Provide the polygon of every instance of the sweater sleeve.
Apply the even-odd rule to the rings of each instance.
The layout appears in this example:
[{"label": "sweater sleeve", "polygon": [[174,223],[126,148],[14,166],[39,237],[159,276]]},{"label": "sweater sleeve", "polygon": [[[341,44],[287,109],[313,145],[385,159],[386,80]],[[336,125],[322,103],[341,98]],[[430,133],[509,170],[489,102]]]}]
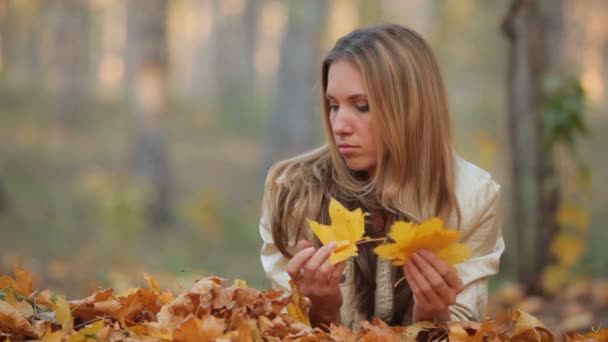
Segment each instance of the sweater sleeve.
[{"label": "sweater sleeve", "polygon": [[261,263],[266,274],[272,283],[272,287],[277,290],[282,290],[288,293],[290,292],[289,280],[290,278],[286,271],[287,264],[289,260],[280,252],[274,242],[270,225],[270,214],[267,208],[263,208],[262,216],[260,220],[259,229],[263,244],[261,250]]},{"label": "sweater sleeve", "polygon": [[489,177],[482,179],[477,188],[476,195],[471,197],[471,203],[460,203],[473,209],[470,218],[461,231],[460,242],[470,247],[472,251],[470,259],[455,266],[464,284],[464,290],[457,296],[456,304],[450,306],[451,320],[469,320],[480,321],[484,319],[488,296],[488,281],[489,277],[498,273],[500,257],[504,250],[505,246],[501,231],[501,225],[498,213],[499,208],[500,186]]}]

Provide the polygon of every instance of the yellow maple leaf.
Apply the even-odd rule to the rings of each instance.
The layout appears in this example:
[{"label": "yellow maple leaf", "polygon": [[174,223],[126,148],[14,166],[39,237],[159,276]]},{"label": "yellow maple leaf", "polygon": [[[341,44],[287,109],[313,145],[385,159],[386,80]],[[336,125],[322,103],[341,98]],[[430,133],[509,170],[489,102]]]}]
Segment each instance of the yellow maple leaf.
[{"label": "yellow maple leaf", "polygon": [[383,259],[390,260],[395,265],[400,266],[404,265],[411,256],[419,250],[426,249],[434,253],[441,259],[447,263],[453,265],[467,260],[471,254],[471,250],[467,246],[455,242],[461,234],[457,231],[444,228],[442,220],[438,218],[431,218],[418,225],[411,222],[398,221],[393,224],[389,236],[394,242],[381,245],[375,248],[374,252]]},{"label": "yellow maple leaf", "polygon": [[94,342],[98,340],[97,335],[105,326],[104,320],[99,320],[81,329],[76,333],[70,336],[69,342]]},{"label": "yellow maple leaf", "polygon": [[55,309],[57,323],[61,324],[64,333],[68,333],[72,331],[73,327],[73,321],[74,321],[69,305],[66,300],[62,297],[58,297],[55,303],[55,307],[52,309]]},{"label": "yellow maple leaf", "polygon": [[41,342],[61,342],[63,338],[64,333],[60,330],[53,332],[52,329],[48,329],[42,338]]},{"label": "yellow maple leaf", "polygon": [[291,279],[289,282],[291,289],[291,301],[286,307],[287,314],[296,322],[305,324],[311,327],[310,319],[308,313],[308,303],[297,287]]},{"label": "yellow maple leaf", "polygon": [[365,215],[360,207],[352,211],[347,209],[339,202],[332,198],[329,204],[329,214],[332,225],[324,225],[312,220],[306,220],[314,233],[324,245],[335,241],[337,246],[330,256],[330,260],[331,264],[335,264],[347,259],[352,256],[358,255],[357,242],[369,239],[363,236],[365,231]]}]

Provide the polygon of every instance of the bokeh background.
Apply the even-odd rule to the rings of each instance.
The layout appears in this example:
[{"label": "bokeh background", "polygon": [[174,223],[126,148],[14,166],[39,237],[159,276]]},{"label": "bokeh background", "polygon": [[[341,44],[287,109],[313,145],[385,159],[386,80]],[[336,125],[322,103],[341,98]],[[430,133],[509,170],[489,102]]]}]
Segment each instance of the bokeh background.
[{"label": "bokeh background", "polygon": [[[143,282],[142,272],[152,273],[167,286],[188,286],[192,279],[211,274],[247,280],[251,287],[269,288],[259,261],[258,223],[265,174],[272,163],[322,143],[319,83],[320,60],[338,38],[359,26],[380,22],[394,22],[414,28],[430,42],[440,62],[449,92],[458,153],[490,171],[503,188],[503,230],[508,243],[500,275],[492,279],[492,291],[522,279],[520,265],[534,261],[522,258],[521,220],[514,217],[514,189],[523,189],[524,196],[532,196],[534,184],[513,182],[513,160],[533,152],[512,154],[513,139],[508,130],[513,105],[535,91],[519,85],[509,87],[508,78],[528,75],[529,69],[508,67],[513,51],[501,24],[516,1],[378,0],[287,1],[263,0],[0,0],[0,273],[8,273],[16,263],[32,271],[43,288],[51,287],[77,298],[102,285],[122,289]],[[543,272],[552,294],[583,278],[597,282],[608,277],[608,187],[604,182],[608,169],[608,102],[606,98],[608,54],[608,2],[601,0],[540,1],[536,14],[551,39],[545,52],[553,64],[540,78],[545,93],[537,117],[553,110],[555,141],[551,151],[553,176],[549,182],[559,187],[559,202],[549,221],[571,230],[556,247],[540,248],[548,256]],[[533,202],[523,202],[529,213],[538,214]],[[529,225],[524,231],[541,231],[541,227]],[[526,130],[531,121],[521,121],[520,129]],[[538,280],[528,288],[539,288]],[[541,67],[550,61],[541,58]]]}]

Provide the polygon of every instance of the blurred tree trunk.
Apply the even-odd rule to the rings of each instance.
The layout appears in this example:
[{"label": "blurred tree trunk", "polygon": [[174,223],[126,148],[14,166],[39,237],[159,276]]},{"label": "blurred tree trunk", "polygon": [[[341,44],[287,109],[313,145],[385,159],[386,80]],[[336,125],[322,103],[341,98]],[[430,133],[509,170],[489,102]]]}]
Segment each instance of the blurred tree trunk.
[{"label": "blurred tree trunk", "polygon": [[134,115],[136,131],[135,136],[134,165],[136,174],[149,188],[147,208],[148,220],[153,227],[163,227],[168,225],[172,218],[172,188],[170,175],[168,155],[161,131],[160,122],[161,116],[165,114],[167,103],[167,93],[168,61],[166,20],[167,16],[168,4],[166,0],[129,0],[127,12],[128,19],[127,48],[127,54],[131,59],[128,65],[131,69],[128,74],[133,78],[129,81],[130,90],[127,92],[132,95],[129,101],[131,110]]},{"label": "blurred tree trunk", "polygon": [[543,144],[544,132],[540,107],[546,96],[543,89],[543,81],[546,74],[561,63],[562,31],[562,1],[513,0],[503,22],[503,31],[510,45],[507,75],[508,80],[509,136],[512,161],[512,177],[511,218],[509,226],[516,230],[517,278],[533,293],[541,292],[540,275],[549,261],[549,244],[559,229],[556,219],[556,213],[559,202],[559,188],[556,180],[553,154],[545,149]]},{"label": "blurred tree trunk", "polygon": [[302,152],[312,147],[315,141],[316,129],[321,121],[315,113],[319,103],[320,89],[320,52],[327,11],[327,0],[311,0],[301,2],[295,1],[289,2],[289,13],[287,33],[283,41],[281,49],[281,60],[278,75],[278,84],[274,108],[271,115],[269,140],[267,145],[265,161],[267,166],[281,159],[291,156],[295,153]]},{"label": "blurred tree trunk", "polygon": [[47,3],[31,3],[27,6],[16,5],[15,1],[0,1],[0,51],[0,72],[5,79],[10,80],[10,85],[16,87],[39,85],[34,83],[40,80],[40,41],[43,31],[42,14]]},{"label": "blurred tree trunk", "polygon": [[90,12],[86,1],[76,1],[54,0],[48,4],[52,12],[54,30],[53,35],[54,49],[50,79],[51,92],[53,96],[53,111],[59,123],[64,127],[74,126],[80,122],[85,109],[89,92],[89,60],[90,56],[89,52]]},{"label": "blurred tree trunk", "polygon": [[213,46],[215,77],[217,93],[216,113],[225,128],[231,129],[248,125],[254,113],[254,89],[255,71],[254,60],[256,43],[258,18],[262,0],[244,0],[244,8],[238,8],[238,2],[215,0],[213,8],[216,19],[213,36]]},{"label": "blurred tree trunk", "polygon": [[[190,98],[206,103],[211,99],[216,98],[215,90],[215,84],[213,72],[213,59],[215,55],[214,48],[216,46],[214,30],[216,18],[214,10],[214,4],[215,0],[196,0],[193,5],[193,10],[196,14],[197,18],[201,21],[199,28],[205,32],[198,35],[195,44],[194,59],[192,62],[192,70],[193,74],[191,83],[187,85],[187,91]],[[200,26],[206,26],[201,29]]]}]

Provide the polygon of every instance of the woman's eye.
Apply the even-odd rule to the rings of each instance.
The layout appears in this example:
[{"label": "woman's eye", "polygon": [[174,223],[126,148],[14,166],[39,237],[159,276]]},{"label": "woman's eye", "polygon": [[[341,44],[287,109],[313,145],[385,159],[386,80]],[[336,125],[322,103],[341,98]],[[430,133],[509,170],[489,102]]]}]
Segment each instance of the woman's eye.
[{"label": "woman's eye", "polygon": [[366,105],[357,105],[355,106],[358,111],[364,113],[369,112],[369,105],[365,104]]},{"label": "woman's eye", "polygon": [[337,104],[331,104],[330,102],[329,107],[330,112],[334,112],[338,111],[339,107]]}]

